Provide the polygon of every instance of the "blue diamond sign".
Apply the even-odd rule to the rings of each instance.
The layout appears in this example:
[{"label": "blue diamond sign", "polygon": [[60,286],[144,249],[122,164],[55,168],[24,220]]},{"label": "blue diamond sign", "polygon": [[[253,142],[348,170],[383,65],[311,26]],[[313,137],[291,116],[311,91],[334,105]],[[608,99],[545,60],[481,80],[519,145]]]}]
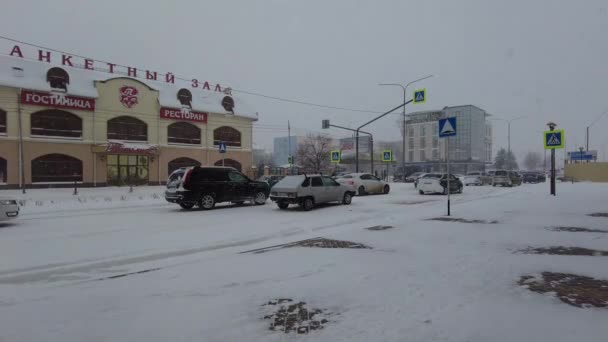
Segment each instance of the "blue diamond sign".
[{"label": "blue diamond sign", "polygon": [[449,117],[451,118],[440,119],[439,122],[438,126],[439,130],[438,134],[440,138],[454,136],[456,136],[456,117]]},{"label": "blue diamond sign", "polygon": [[426,89],[418,89],[414,91],[413,100],[414,104],[418,104],[425,103],[426,101]]},{"label": "blue diamond sign", "polygon": [[220,142],[218,146],[219,150],[219,153],[226,153],[227,149],[226,144],[222,142]]}]

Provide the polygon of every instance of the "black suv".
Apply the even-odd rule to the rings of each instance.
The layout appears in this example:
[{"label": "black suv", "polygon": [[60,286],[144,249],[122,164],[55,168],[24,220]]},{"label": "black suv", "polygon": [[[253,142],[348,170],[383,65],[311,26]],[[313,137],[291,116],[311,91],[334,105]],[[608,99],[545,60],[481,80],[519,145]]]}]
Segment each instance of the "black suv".
[{"label": "black suv", "polygon": [[237,204],[241,204],[245,201],[250,201],[257,205],[264,205],[269,195],[270,189],[267,183],[253,181],[233,168],[229,167],[195,167],[187,168],[182,176],[172,181],[168,182],[165,197],[168,202],[178,204],[184,209],[191,209],[196,205],[203,209],[212,209],[216,203],[223,202],[232,202]]}]

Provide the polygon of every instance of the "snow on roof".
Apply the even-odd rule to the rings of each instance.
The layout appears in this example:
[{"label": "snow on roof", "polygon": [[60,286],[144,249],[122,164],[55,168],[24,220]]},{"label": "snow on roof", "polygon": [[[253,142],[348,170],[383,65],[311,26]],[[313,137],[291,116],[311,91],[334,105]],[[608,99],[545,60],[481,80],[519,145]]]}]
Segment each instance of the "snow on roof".
[{"label": "snow on roof", "polygon": [[[73,67],[57,65],[15,57],[0,55],[0,86],[14,87],[47,92],[51,92],[51,87],[47,81],[46,76],[49,69],[56,66],[61,67],[69,73],[69,83],[66,95],[98,98],[99,95],[94,81],[106,81],[114,78],[123,77],[130,78],[120,74],[112,74],[100,71],[88,70]],[[234,114],[225,110],[221,104],[222,99],[227,95],[221,92],[203,90],[199,88],[191,88],[189,84],[172,84],[161,81],[156,81],[138,78],[132,78],[147,85],[151,88],[159,91],[159,100],[160,106],[178,109],[182,107],[177,98],[177,92],[182,88],[188,89],[192,94],[192,110],[210,113],[223,114],[254,120],[258,119],[257,113],[244,101],[239,97],[230,95],[235,101]],[[18,67],[23,71],[17,72],[13,69]]]},{"label": "snow on roof", "polygon": [[[47,92],[51,92],[51,87],[47,81],[46,76],[48,70],[56,65],[14,57],[1,55],[0,58],[0,86],[22,88]],[[107,74],[103,73],[75,68],[63,67],[69,73],[69,82],[67,95],[79,96],[93,98],[98,98],[98,93],[94,85],[94,81],[107,78]],[[22,68],[21,76],[17,76],[17,72],[13,68]]]}]

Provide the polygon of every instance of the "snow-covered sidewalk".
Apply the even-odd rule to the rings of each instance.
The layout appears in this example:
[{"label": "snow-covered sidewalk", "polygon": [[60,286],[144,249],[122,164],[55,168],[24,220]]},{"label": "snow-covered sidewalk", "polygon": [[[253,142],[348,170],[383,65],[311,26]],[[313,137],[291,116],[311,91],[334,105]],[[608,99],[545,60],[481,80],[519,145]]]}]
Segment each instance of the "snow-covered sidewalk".
[{"label": "snow-covered sidewalk", "polygon": [[[548,196],[548,184],[528,185],[515,188],[467,187],[464,194],[453,196],[453,217],[480,222],[468,223],[429,220],[445,215],[445,196],[419,196],[410,184],[395,185],[388,196],[355,197],[352,206],[328,206],[309,212],[279,210],[273,205],[220,208],[216,210],[184,212],[172,206],[122,210],[106,209],[97,214],[46,219],[41,215],[0,230],[0,250],[4,251],[0,271],[0,336],[9,341],[278,341],[290,340],[331,341],[605,341],[608,334],[608,308],[578,308],[564,303],[550,294],[537,294],[518,285],[521,276],[557,271],[608,280],[607,257],[519,254],[526,247],[571,246],[608,251],[608,233],[550,231],[549,227],[563,226],[608,229],[608,218],[586,216],[594,212],[608,212],[608,185],[587,183],[559,184],[557,197]],[[282,332],[280,324],[272,330],[278,299],[304,303],[324,328],[293,337]],[[362,244],[371,248],[276,247],[260,253],[244,252],[317,237]],[[379,226],[390,228],[378,230],[365,229]]]}]

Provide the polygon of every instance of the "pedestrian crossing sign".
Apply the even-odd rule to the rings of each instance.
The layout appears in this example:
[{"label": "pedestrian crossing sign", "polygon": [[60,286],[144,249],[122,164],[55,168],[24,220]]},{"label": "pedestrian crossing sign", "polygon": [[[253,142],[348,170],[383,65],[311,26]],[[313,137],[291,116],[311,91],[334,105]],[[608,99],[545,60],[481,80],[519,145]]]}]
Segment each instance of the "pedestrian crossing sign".
[{"label": "pedestrian crossing sign", "polygon": [[414,91],[413,100],[414,104],[418,104],[425,103],[426,101],[426,89],[418,89]]},{"label": "pedestrian crossing sign", "polygon": [[332,163],[340,163],[341,159],[341,151],[339,150],[335,150],[330,152],[330,158]]},{"label": "pedestrian crossing sign", "polygon": [[564,130],[554,130],[552,131],[545,131],[544,134],[544,148],[547,149],[560,149],[565,147],[565,137]]},{"label": "pedestrian crossing sign", "polygon": [[383,150],[382,161],[385,162],[392,162],[392,150],[385,150],[384,152]]}]

